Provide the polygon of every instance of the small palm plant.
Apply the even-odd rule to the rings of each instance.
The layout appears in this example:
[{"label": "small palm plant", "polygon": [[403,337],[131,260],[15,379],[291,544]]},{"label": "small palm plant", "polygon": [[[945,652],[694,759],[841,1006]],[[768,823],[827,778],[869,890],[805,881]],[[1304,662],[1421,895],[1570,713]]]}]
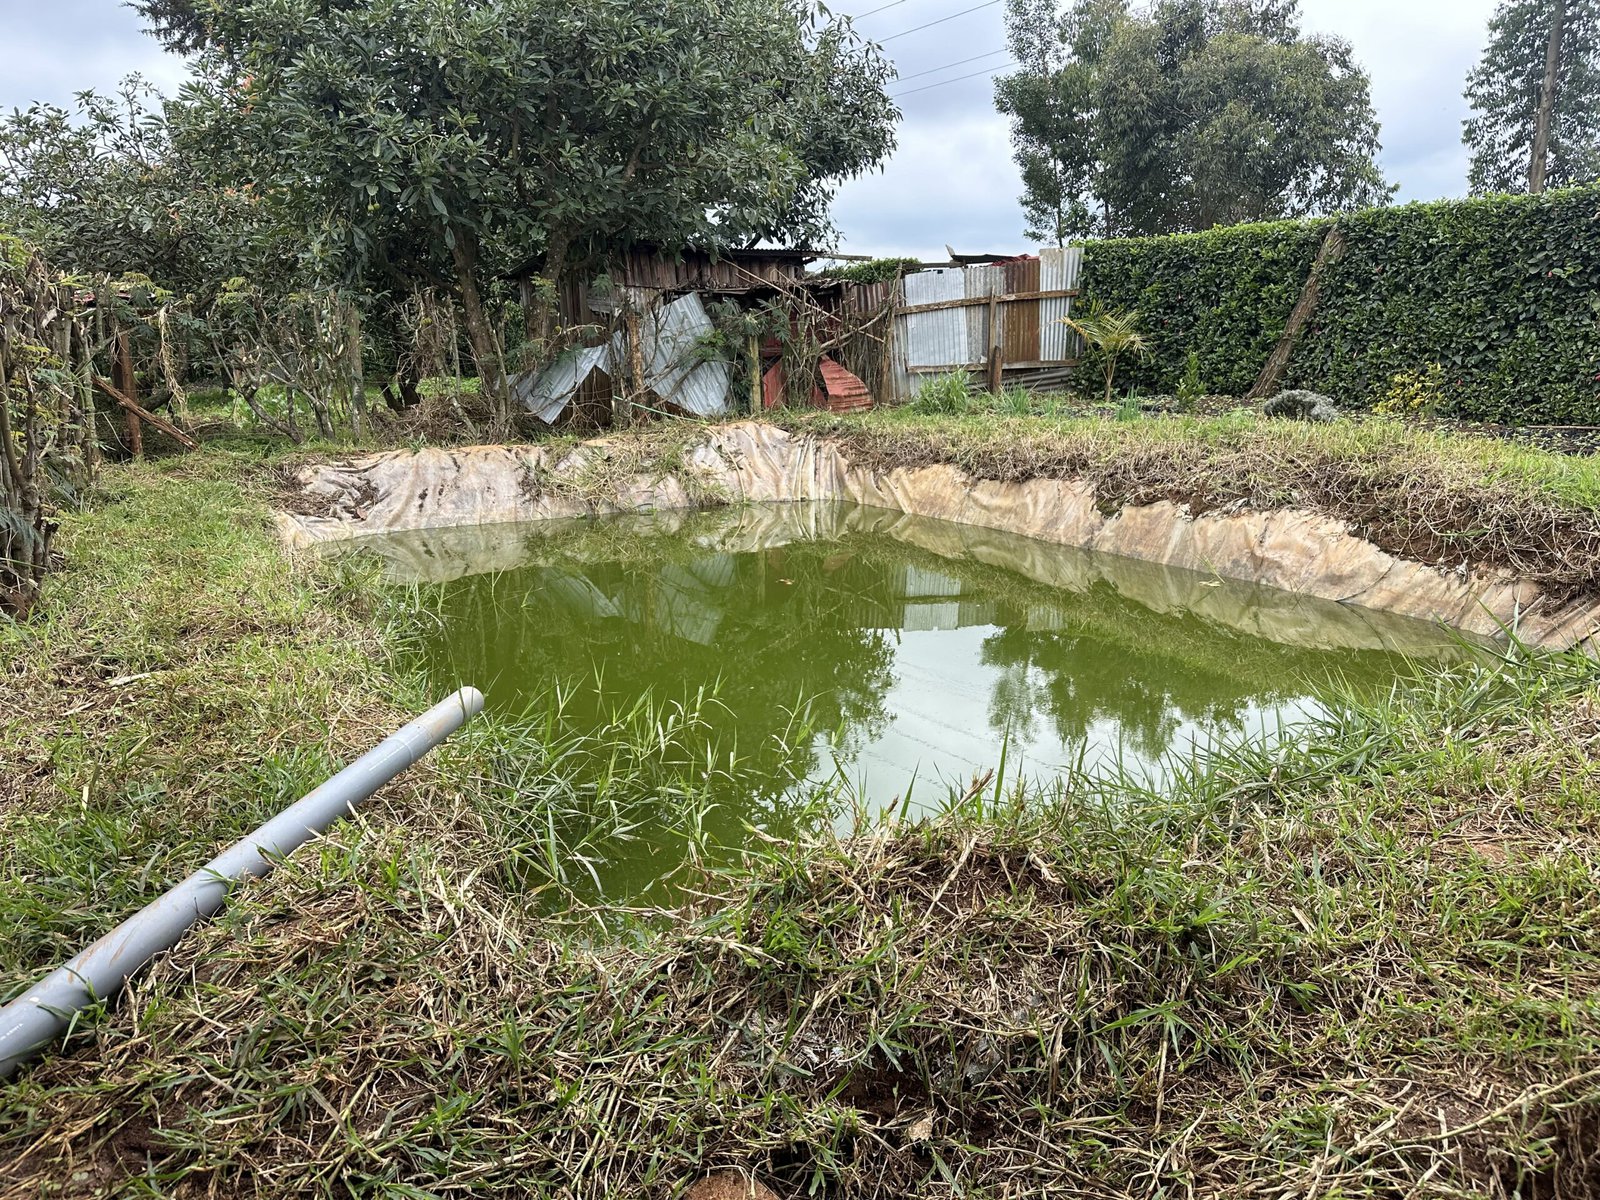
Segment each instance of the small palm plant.
[{"label": "small palm plant", "polygon": [[1102,356],[1105,379],[1105,402],[1111,403],[1116,368],[1119,358],[1128,353],[1144,356],[1146,339],[1138,329],[1138,311],[1106,308],[1100,301],[1094,301],[1081,317],[1062,317],[1062,321]]}]

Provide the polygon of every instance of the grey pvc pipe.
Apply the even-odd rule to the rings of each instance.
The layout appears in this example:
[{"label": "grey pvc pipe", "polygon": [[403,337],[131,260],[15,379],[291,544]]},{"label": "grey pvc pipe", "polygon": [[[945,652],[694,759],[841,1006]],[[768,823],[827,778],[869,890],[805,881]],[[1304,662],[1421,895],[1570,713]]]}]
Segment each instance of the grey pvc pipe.
[{"label": "grey pvc pipe", "polygon": [[333,824],[483,710],[484,698],[476,688],[465,686],[400,729],[330,779],[211,860],[207,864],[0,1009],[0,1078],[4,1078],[66,1030],[78,1012],[117,993],[132,974],[178,942],[195,923],[220,911],[236,881],[268,874],[275,862]]}]

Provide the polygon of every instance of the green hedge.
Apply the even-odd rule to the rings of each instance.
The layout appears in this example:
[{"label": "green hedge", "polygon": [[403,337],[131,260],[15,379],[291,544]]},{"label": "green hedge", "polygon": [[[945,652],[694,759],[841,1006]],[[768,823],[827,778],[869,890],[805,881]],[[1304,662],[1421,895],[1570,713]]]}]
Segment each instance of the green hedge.
[{"label": "green hedge", "polygon": [[[1340,218],[1347,242],[1346,254],[1326,271],[1320,304],[1295,351],[1285,382],[1329,394],[1348,407],[1370,407],[1386,397],[1394,375],[1439,363],[1446,378],[1441,413],[1507,423],[1600,424],[1600,186],[1527,197],[1495,197],[1369,210]],[[1087,245],[1081,287],[1085,298],[1139,310],[1152,353],[1144,363],[1129,365],[1126,381],[1151,391],[1174,391],[1192,349],[1198,356],[1202,384],[1218,393],[1240,395],[1252,386],[1294,306],[1330,221],[1323,219],[1232,227],[1194,235],[1102,241]]]}]

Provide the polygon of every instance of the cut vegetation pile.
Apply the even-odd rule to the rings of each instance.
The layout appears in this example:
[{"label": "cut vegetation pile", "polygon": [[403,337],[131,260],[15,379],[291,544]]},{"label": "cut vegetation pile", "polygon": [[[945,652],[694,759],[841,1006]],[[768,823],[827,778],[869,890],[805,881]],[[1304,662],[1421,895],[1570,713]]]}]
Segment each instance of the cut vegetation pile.
[{"label": "cut vegetation pile", "polygon": [[1166,500],[1198,514],[1215,509],[1309,508],[1349,523],[1354,531],[1395,556],[1447,567],[1481,565],[1530,579],[1558,598],[1600,594],[1600,471],[1590,459],[1575,459],[1486,439],[1429,432],[1389,421],[1348,421],[1320,427],[1292,421],[1262,421],[1246,413],[1232,418],[1124,421],[1001,416],[925,417],[901,410],[857,418],[793,413],[782,419],[793,428],[837,440],[852,462],[882,470],[939,463],[954,464],[976,478],[1016,482],[1033,478],[1080,479],[1093,483],[1103,510]]},{"label": "cut vegetation pile", "polygon": [[[720,1167],[749,1170],[781,1196],[1600,1197],[1600,666],[1579,654],[1452,666],[1375,702],[1350,702],[1288,749],[1228,751],[1153,794],[1128,780],[1069,778],[1051,795],[1023,797],[992,781],[921,826],[779,842],[755,832],[739,864],[685,868],[685,909],[650,911],[565,903],[582,889],[582,863],[639,820],[680,820],[691,844],[704,771],[737,767],[680,753],[701,697],[642,699],[596,741],[517,713],[473,727],[164,958],[107,1019],[86,1021],[64,1049],[0,1087],[0,1196],[671,1196]],[[106,494],[62,521],[66,561],[39,624],[0,631],[11,710],[0,723],[0,979],[13,992],[298,793],[425,698],[402,652],[418,611],[404,595],[375,602],[361,580],[283,561],[266,530],[267,466],[209,448],[174,470],[111,469]],[[924,423],[809,422],[872,462],[953,461],[987,478],[1091,474],[1108,498],[1181,497],[1204,504],[1346,496],[1367,472],[1380,527],[1553,562],[1523,543],[1515,497],[1572,517],[1593,503],[1588,469],[1492,447],[1447,458],[1443,442],[1397,431],[1170,423],[1143,427]],[[1471,525],[1458,520],[1469,496],[1498,498]],[[1433,495],[1445,508],[1390,509]]]}]

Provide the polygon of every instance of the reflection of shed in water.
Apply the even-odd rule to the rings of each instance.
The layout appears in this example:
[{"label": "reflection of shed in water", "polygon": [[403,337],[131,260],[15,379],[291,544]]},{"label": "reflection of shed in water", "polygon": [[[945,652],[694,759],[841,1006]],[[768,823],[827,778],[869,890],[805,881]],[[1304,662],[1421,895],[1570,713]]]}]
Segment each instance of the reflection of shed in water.
[{"label": "reflection of shed in water", "polygon": [[[541,568],[538,580],[548,602],[573,615],[592,620],[620,620],[699,645],[713,646],[729,618],[770,587],[792,585],[785,573],[815,567],[826,576],[847,568],[855,575],[847,589],[799,590],[795,596],[813,610],[825,609],[832,623],[858,629],[927,632],[996,625],[1004,620],[1000,603],[974,597],[972,586],[952,576],[913,564],[882,566],[834,555],[824,560],[800,560],[779,551],[760,555],[752,565],[742,565],[739,556],[718,552],[683,563],[666,563],[647,575],[632,574],[608,588],[578,570]],[[1024,615],[1028,628],[1059,629],[1062,615],[1041,604]]]},{"label": "reflection of shed in water", "polygon": [[622,615],[616,605],[585,575],[556,568],[540,568],[538,572],[539,585],[549,601],[572,615],[593,620],[614,619]]},{"label": "reflection of shed in water", "polygon": [[732,555],[720,554],[685,565],[671,564],[662,567],[649,587],[631,589],[617,599],[630,620],[675,637],[702,645],[712,644],[725,616],[728,601],[723,594],[733,588],[738,581],[737,565]]},{"label": "reflection of shed in water", "polygon": [[567,614],[588,621],[625,620],[633,624],[701,645],[712,645],[729,604],[725,595],[739,583],[738,563],[733,555],[718,552],[687,564],[665,564],[648,577],[629,577],[609,593],[581,570],[552,567],[537,568],[538,598]]}]

